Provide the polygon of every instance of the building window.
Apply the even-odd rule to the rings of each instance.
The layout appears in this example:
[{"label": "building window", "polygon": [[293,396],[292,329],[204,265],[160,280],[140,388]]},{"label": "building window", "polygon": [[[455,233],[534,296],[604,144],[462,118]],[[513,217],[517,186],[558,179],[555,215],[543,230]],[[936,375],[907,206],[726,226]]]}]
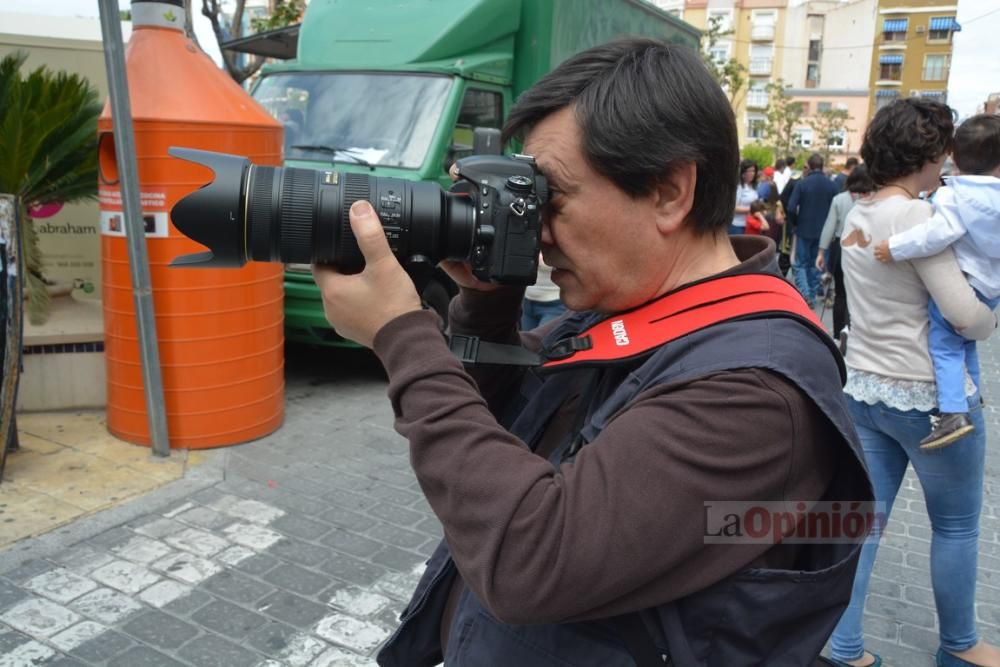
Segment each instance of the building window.
[{"label": "building window", "polygon": [[828,138],[828,149],[838,151],[842,151],[846,144],[846,131],[843,129],[839,129],[831,132]]},{"label": "building window", "polygon": [[812,147],[813,141],[813,132],[812,128],[797,128],[793,134],[793,142],[799,147],[808,149]]},{"label": "building window", "polygon": [[876,99],[876,111],[879,110],[895,101],[899,96],[899,92],[895,90],[877,90],[875,95]]},{"label": "building window", "polygon": [[922,77],[923,81],[944,81],[948,79],[950,64],[950,55],[946,54],[929,54],[925,56]]},{"label": "building window", "polygon": [[766,117],[755,114],[753,115],[748,115],[747,122],[747,138],[756,140],[763,139],[764,135],[764,128],[766,124]]},{"label": "building window", "polygon": [[725,64],[730,58],[730,43],[718,43],[709,50],[709,54],[713,62],[720,66]]},{"label": "building window", "polygon": [[946,91],[942,90],[915,90],[911,92],[911,97],[918,97],[941,103],[946,103],[947,97]]},{"label": "building window", "polygon": [[832,110],[832,103],[827,101],[823,102],[817,102],[817,110],[816,108],[817,113],[828,111]]},{"label": "building window", "polygon": [[714,19],[716,20],[720,31],[725,32],[732,30],[732,10],[726,9],[710,9],[708,13],[708,25],[712,25]]},{"label": "building window", "polygon": [[775,27],[777,18],[776,14],[773,10],[761,11],[756,10],[752,12],[752,18],[751,39],[761,41],[773,41],[775,33]]},{"label": "building window", "polygon": [[905,41],[906,39],[908,27],[908,19],[883,19],[882,38],[884,42]]},{"label": "building window", "polygon": [[932,17],[929,22],[928,29],[928,41],[933,42],[950,42],[953,32],[961,31],[961,27],[953,17]]},{"label": "building window", "polygon": [[811,109],[811,103],[807,101],[797,101],[796,103],[799,107],[803,116],[809,116]]},{"label": "building window", "polygon": [[819,65],[815,63],[811,63],[807,65],[806,82],[806,86],[811,88],[817,86],[819,81]]},{"label": "building window", "polygon": [[819,61],[821,58],[822,43],[820,39],[811,39],[809,43],[808,52],[808,61]]},{"label": "building window", "polygon": [[885,54],[880,56],[879,61],[879,80],[901,81],[902,77],[903,56],[900,54]]}]

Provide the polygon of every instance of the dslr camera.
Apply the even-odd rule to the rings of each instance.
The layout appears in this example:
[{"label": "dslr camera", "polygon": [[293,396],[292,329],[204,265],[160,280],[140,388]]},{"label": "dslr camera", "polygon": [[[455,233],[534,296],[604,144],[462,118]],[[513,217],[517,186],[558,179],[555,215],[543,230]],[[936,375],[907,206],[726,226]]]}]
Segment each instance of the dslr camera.
[{"label": "dslr camera", "polygon": [[549,197],[547,184],[530,156],[472,156],[456,162],[459,179],[448,192],[436,184],[347,172],[253,165],[245,157],[177,147],[169,149],[169,154],[207,167],[214,172],[214,180],[178,201],[170,213],[178,231],[209,248],[206,252],[179,256],[170,265],[193,267],[241,267],[248,261],[327,264],[346,274],[361,271],[365,263],[349,223],[349,211],[355,200],[368,200],[375,208],[393,253],[411,274],[432,268],[443,260],[467,261],[478,280],[523,286],[535,282],[541,229],[541,209]]}]

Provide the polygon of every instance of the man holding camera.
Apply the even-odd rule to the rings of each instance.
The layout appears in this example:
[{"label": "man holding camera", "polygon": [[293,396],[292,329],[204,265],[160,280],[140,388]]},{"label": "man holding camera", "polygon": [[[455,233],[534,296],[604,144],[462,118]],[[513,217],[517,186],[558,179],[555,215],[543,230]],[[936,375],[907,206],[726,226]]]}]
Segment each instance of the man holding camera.
[{"label": "man holding camera", "polygon": [[[734,117],[727,99],[693,51],[638,38],[595,47],[568,60],[518,99],[505,130],[505,138],[520,137],[550,185],[541,238],[542,254],[571,314],[540,329],[519,334],[516,327],[524,289],[479,282],[463,264],[445,266],[462,290],[450,306],[451,333],[539,351],[548,366],[480,365],[467,371],[451,352],[434,313],[422,310],[414,286],[390,250],[377,216],[365,201],[351,207],[351,224],[367,265],[357,276],[314,267],[330,322],[340,334],[373,348],[386,367],[397,430],[409,439],[412,467],[446,534],[395,633],[379,653],[378,664],[414,667],[444,662],[455,666],[812,665],[848,601],[861,537],[786,544],[794,526],[769,539],[722,539],[708,519],[716,503],[734,503],[745,509],[770,502],[871,501],[871,491],[841,393],[841,360],[807,316],[774,317],[770,304],[787,304],[787,295],[767,297],[775,270],[775,248],[767,238],[728,238],[739,158]],[[671,324],[721,302],[758,303],[742,314],[708,315],[699,324]],[[644,350],[624,357],[614,347],[653,340]],[[602,348],[597,330],[610,323],[615,341]],[[585,350],[591,362],[572,363]]]}]

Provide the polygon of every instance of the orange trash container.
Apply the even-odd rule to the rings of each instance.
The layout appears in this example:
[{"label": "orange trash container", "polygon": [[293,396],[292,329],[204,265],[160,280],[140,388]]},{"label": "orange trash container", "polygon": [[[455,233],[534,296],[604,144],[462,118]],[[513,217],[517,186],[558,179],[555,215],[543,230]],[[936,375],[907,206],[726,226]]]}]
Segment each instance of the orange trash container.
[{"label": "orange trash container", "polygon": [[[168,212],[177,201],[213,178],[210,169],[168,156],[168,147],[179,146],[244,155],[256,164],[281,165],[282,127],[184,35],[182,0],[132,3],[133,31],[125,53],[161,365],[170,447],[204,448],[235,444],[268,435],[281,425],[284,413],[282,265],[251,262],[241,269],[185,269],[168,267],[178,255],[205,250],[173,228]],[[99,121],[100,202],[104,324],[107,373],[107,423],[110,432],[123,440],[146,445],[150,443],[131,279],[115,157],[110,108],[107,104]]]}]

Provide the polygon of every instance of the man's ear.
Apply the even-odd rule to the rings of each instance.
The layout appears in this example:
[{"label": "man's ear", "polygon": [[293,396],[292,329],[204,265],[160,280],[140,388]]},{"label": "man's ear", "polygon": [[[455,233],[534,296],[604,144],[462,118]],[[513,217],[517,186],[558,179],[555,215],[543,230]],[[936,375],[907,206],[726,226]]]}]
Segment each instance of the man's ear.
[{"label": "man's ear", "polygon": [[668,173],[658,184],[652,194],[655,207],[655,214],[658,230],[664,234],[670,234],[676,232],[682,226],[692,210],[697,178],[697,170],[695,162],[684,162],[673,166]]}]

